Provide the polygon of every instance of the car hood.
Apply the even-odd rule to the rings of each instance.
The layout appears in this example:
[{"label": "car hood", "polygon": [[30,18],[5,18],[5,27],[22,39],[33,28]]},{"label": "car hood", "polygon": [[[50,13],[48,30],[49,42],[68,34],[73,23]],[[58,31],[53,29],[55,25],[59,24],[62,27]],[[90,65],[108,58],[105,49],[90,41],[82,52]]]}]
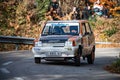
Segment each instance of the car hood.
[{"label": "car hood", "polygon": [[67,35],[49,35],[47,36],[42,36],[40,37],[40,41],[42,41],[44,43],[63,43],[68,40],[74,38],[75,40],[76,37],[75,36]]}]

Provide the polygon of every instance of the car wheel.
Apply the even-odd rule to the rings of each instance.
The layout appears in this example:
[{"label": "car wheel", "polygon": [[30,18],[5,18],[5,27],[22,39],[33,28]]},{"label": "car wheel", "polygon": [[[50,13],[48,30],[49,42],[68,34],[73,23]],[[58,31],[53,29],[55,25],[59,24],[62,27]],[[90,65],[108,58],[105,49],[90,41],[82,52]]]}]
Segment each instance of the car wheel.
[{"label": "car wheel", "polygon": [[37,57],[33,58],[35,59],[35,63],[38,64],[42,63],[41,62],[41,58]]},{"label": "car wheel", "polygon": [[95,56],[95,52],[93,50],[90,55],[87,56],[87,60],[88,64],[93,64],[94,62]]},{"label": "car wheel", "polygon": [[75,57],[75,64],[76,66],[80,66],[80,56],[78,55],[76,56]]}]

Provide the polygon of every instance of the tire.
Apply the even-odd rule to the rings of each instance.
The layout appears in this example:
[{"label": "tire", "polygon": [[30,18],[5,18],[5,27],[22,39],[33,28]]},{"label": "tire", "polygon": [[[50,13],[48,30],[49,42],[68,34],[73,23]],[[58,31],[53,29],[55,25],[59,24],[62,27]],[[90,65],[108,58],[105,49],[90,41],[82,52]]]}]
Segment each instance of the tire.
[{"label": "tire", "polygon": [[41,58],[37,57],[34,58],[36,64],[40,64],[41,62]]},{"label": "tire", "polygon": [[80,66],[80,56],[78,55],[76,56],[75,57],[75,66]]},{"label": "tire", "polygon": [[87,56],[87,60],[88,64],[94,64],[95,55],[95,51],[92,51],[90,55]]},{"label": "tire", "polygon": [[82,46],[80,45],[76,56],[74,57],[75,63],[76,66],[80,66],[81,62],[80,61],[80,57],[82,54]]}]

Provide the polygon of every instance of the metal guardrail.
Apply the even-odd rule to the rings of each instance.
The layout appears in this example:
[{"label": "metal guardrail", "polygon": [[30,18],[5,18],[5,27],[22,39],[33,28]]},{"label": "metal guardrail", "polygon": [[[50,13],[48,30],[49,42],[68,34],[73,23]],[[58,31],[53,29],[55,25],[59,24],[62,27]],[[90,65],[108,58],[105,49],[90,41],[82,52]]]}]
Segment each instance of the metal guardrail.
[{"label": "metal guardrail", "polygon": [[120,43],[108,42],[95,42],[95,44],[120,44]]},{"label": "metal guardrail", "polygon": [[[18,50],[19,45],[23,44],[26,45],[33,45],[35,43],[33,42],[35,38],[29,38],[16,36],[0,36],[0,43],[5,43],[12,44],[16,44],[16,50]],[[120,43],[116,43],[108,42],[94,42],[97,44],[120,44]]]},{"label": "metal guardrail", "polygon": [[27,38],[23,37],[9,36],[0,36],[0,43],[4,43],[13,44],[23,44],[32,45],[33,43],[34,38]]},{"label": "metal guardrail", "polygon": [[0,36],[0,43],[5,43],[12,44],[16,44],[16,50],[18,50],[19,45],[23,44],[26,45],[33,45],[34,43],[33,44],[34,38],[29,38],[16,36]]},{"label": "metal guardrail", "polygon": [[[16,36],[0,36],[0,43],[4,43],[13,44],[23,44],[32,45],[35,38],[29,38]],[[120,43],[106,42],[94,42],[97,44],[120,44]]]}]

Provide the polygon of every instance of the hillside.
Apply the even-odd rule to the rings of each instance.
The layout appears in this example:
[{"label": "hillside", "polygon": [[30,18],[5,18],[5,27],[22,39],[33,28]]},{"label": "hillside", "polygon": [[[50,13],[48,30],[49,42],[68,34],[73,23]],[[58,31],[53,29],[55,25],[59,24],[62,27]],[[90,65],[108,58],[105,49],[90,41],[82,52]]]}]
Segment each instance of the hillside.
[{"label": "hillside", "polygon": [[[3,0],[1,1],[0,2],[0,35],[9,36],[33,37],[34,38],[38,37],[39,35],[41,24],[40,22],[45,19],[45,13],[47,9],[50,2],[48,1],[50,0],[36,0],[36,3],[35,0],[12,0],[6,1],[8,0]],[[97,17],[96,20],[90,20],[91,24],[93,27],[96,38],[96,41],[105,41],[116,42],[120,42],[120,37],[118,37],[120,34],[120,18],[114,18],[108,19],[100,17]],[[60,1],[62,8],[63,12],[67,12],[68,10],[72,8],[72,5],[78,5],[80,1],[81,0],[74,0],[74,4],[73,2],[71,6],[71,4],[72,0],[70,1],[65,0],[64,4],[61,0]],[[2,44],[0,44],[0,51],[3,50],[9,50],[14,49],[14,45]],[[20,45],[20,49],[31,49],[31,47],[22,45],[21,47]],[[82,4],[82,0],[80,4],[80,5],[84,6],[84,4]],[[62,6],[65,5],[66,7]],[[36,35],[33,35],[34,34]]]},{"label": "hillside", "polygon": [[90,19],[90,22],[93,28],[96,39],[96,41],[104,41],[111,42],[120,43],[120,36],[119,38],[120,32],[120,18],[119,17],[115,18],[108,18],[98,17],[97,16],[96,21],[91,21]]}]

